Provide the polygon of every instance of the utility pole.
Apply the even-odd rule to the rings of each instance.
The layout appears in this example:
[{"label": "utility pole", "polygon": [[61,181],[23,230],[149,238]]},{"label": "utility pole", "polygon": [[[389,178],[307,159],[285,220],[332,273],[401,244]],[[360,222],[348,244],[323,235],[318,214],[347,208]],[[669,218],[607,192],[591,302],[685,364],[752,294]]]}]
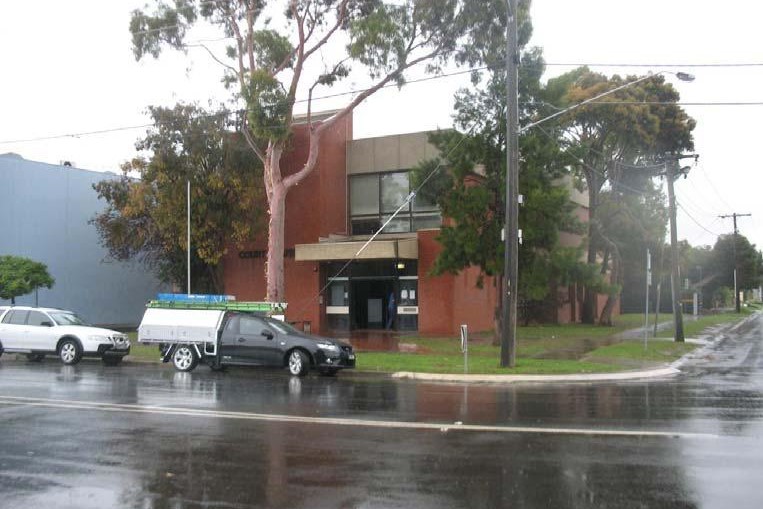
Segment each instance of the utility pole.
[{"label": "utility pole", "polygon": [[676,210],[674,188],[674,181],[677,176],[678,159],[674,159],[666,162],[666,167],[670,217],[671,243],[671,295],[674,320],[674,342],[684,342],[684,335],[682,313],[680,298],[679,262],[678,249],[676,217]]},{"label": "utility pole", "polygon": [[190,178],[187,181],[187,252],[187,295],[191,296],[191,222],[191,187]]},{"label": "utility pole", "polygon": [[676,216],[676,208],[674,188],[674,181],[682,174],[685,178],[689,168],[690,167],[680,168],[679,161],[685,158],[693,158],[697,160],[700,155],[694,154],[675,155],[671,154],[666,157],[666,176],[668,187],[671,237],[671,292],[672,306],[674,318],[674,342],[684,342],[684,336],[682,312],[680,297],[681,293],[679,266],[679,261]]},{"label": "utility pole", "polygon": [[717,217],[724,219],[729,218],[733,218],[734,233],[733,242],[733,275],[734,283],[735,305],[736,313],[741,313],[741,304],[739,296],[738,282],[738,278],[737,244],[738,231],[737,222],[737,217],[748,217],[752,215],[748,213],[744,214],[733,213],[729,215],[721,215]]},{"label": "utility pole", "polygon": [[505,255],[504,259],[502,307],[501,356],[500,367],[514,367],[516,363],[516,325],[518,266],[518,172],[519,168],[518,141],[518,73],[519,53],[517,33],[517,0],[507,0],[506,59],[507,131],[506,135],[507,145],[507,161],[504,242]]}]

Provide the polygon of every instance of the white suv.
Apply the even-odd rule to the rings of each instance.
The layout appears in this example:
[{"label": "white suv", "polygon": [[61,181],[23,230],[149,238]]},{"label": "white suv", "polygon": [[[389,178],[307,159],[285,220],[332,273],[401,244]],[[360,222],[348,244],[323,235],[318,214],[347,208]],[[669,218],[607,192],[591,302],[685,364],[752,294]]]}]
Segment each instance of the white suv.
[{"label": "white suv", "polygon": [[16,306],[0,310],[0,356],[4,352],[25,353],[30,361],[41,361],[46,354],[57,354],[64,364],[77,364],[83,356],[91,356],[100,357],[106,365],[118,365],[124,356],[129,354],[130,344],[126,335],[112,330],[88,326],[82,319],[72,312],[58,309]]}]

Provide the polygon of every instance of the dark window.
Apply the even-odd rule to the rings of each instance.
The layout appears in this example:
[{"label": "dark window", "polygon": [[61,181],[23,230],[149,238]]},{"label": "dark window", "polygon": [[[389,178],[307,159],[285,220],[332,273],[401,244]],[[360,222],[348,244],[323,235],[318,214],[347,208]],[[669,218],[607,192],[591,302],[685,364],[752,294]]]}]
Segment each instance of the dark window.
[{"label": "dark window", "polygon": [[52,324],[52,320],[42,312],[34,311],[30,311],[26,321],[28,325],[36,326],[40,326],[44,323]]},{"label": "dark window", "polygon": [[[408,171],[356,175],[350,176],[350,211],[351,233],[355,235],[367,235],[377,232],[403,204],[411,191]],[[441,216],[437,205],[417,196],[402,208],[398,214],[385,227],[382,233],[401,233],[414,232],[420,229],[440,227]]]},{"label": "dark window", "polygon": [[267,327],[264,322],[256,318],[250,317],[241,317],[239,323],[239,333],[243,335],[258,335],[268,328]]},{"label": "dark window", "polygon": [[8,324],[25,325],[28,311],[24,310],[15,310],[9,312],[4,318],[3,322]]}]

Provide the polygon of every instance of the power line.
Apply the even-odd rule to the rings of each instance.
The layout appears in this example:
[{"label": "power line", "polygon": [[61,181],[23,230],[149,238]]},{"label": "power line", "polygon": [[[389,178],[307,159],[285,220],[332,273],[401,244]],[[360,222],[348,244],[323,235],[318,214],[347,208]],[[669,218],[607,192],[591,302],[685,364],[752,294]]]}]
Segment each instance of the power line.
[{"label": "power line", "polygon": [[763,67],[763,62],[753,62],[723,63],[719,62],[715,63],[696,63],[692,64],[684,63],[666,64],[644,63],[553,63],[545,62],[544,65],[549,66],[590,67],[617,67],[650,68],[718,68],[741,67]]},{"label": "power line", "polygon": [[698,226],[707,232],[717,237],[719,234],[710,230],[703,225],[692,216],[679,202],[676,202],[677,206]]},{"label": "power line", "polygon": [[[145,124],[103,129],[73,133],[68,133],[27,138],[12,140],[1,140],[0,145],[7,144],[32,142],[66,138],[74,138],[78,137],[144,128],[155,126],[156,123]],[[487,67],[479,67],[468,69],[407,80],[403,85],[413,84],[460,75],[466,74],[487,69]],[[369,87],[365,89],[355,89],[343,92],[314,97],[311,99],[298,99],[293,102],[296,104],[305,103],[311,101],[316,101],[329,99],[349,95],[355,95],[366,91],[374,87]],[[390,83],[380,88],[385,89],[399,86],[395,83]],[[207,116],[216,116],[220,113],[212,113]],[[246,108],[240,112],[248,112]]]},{"label": "power line", "polygon": [[715,193],[722,203],[728,208],[732,208],[726,200],[722,197],[718,191],[716,186],[711,180],[708,172],[704,168],[703,166],[700,166],[701,173]]},{"label": "power line", "polygon": [[587,105],[665,105],[688,106],[763,106],[763,101],[751,101],[747,102],[733,101],[727,102],[719,101],[697,102],[683,102],[661,101],[593,101],[586,104]]},{"label": "power line", "polygon": [[7,144],[31,142],[51,140],[65,138],[76,138],[86,136],[109,133],[151,127],[156,125],[156,123],[148,123],[150,124],[145,124],[104,129],[74,133],[63,134],[21,139],[0,141],[0,144]]}]

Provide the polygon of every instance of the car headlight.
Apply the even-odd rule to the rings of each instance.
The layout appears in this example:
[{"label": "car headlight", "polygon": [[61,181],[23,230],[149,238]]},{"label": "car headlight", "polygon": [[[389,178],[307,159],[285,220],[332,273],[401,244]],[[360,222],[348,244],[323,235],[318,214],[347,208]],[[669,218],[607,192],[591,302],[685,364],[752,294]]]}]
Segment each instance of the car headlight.
[{"label": "car headlight", "polygon": [[339,352],[339,347],[336,345],[329,343],[317,343],[318,348],[328,351],[333,352]]},{"label": "car headlight", "polygon": [[90,335],[89,338],[92,341],[104,343],[104,342],[108,343],[112,342],[108,336],[102,335]]}]

